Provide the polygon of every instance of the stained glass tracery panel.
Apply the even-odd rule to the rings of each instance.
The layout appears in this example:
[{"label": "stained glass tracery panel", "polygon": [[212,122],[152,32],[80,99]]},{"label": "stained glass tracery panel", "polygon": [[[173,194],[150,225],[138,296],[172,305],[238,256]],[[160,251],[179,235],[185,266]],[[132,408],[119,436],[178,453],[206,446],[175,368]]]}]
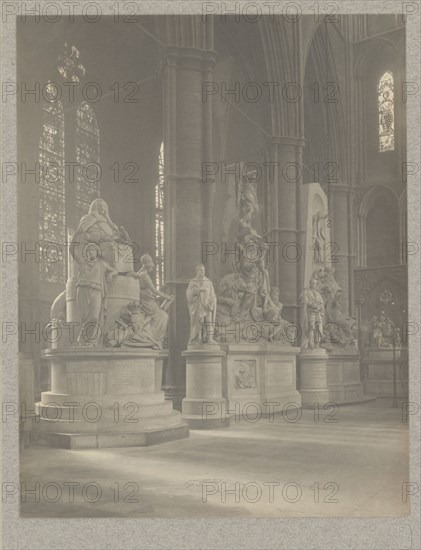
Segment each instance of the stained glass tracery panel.
[{"label": "stained glass tracery panel", "polygon": [[99,131],[96,116],[91,106],[87,103],[83,103],[77,109],[76,118],[76,168],[75,172],[76,176],[76,201],[77,215],[78,219],[87,212],[92,201],[100,195],[100,188],[101,168],[99,162]]},{"label": "stained glass tracery panel", "polygon": [[394,151],[394,83],[393,74],[387,70],[380,78],[378,86],[378,106],[379,128],[379,152]]},{"label": "stained glass tracery panel", "polygon": [[[64,175],[64,114],[62,102],[46,100],[43,105],[42,120],[42,131],[39,143],[40,183],[39,196],[39,210],[41,214],[39,225],[40,262],[39,260],[40,277],[46,281],[61,283],[65,283],[65,266],[60,253],[64,249],[65,237],[65,198]],[[47,84],[47,97],[54,97],[53,88],[49,92],[48,87],[53,85]]]}]

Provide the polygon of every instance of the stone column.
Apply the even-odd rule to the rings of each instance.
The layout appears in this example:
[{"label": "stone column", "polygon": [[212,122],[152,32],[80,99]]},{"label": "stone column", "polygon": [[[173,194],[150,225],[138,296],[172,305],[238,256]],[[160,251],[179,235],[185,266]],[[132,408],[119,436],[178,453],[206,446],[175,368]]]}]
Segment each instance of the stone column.
[{"label": "stone column", "polygon": [[169,330],[168,336],[170,355],[164,386],[167,397],[172,399],[178,409],[185,394],[185,363],[181,353],[186,348],[189,336],[189,317],[186,299],[186,287],[196,264],[201,262],[202,239],[209,234],[209,225],[203,218],[203,205],[208,194],[203,188],[202,177],[202,160],[210,161],[209,154],[209,138],[204,132],[204,125],[210,125],[210,106],[202,100],[202,83],[211,77],[211,72],[214,62],[212,21],[205,22],[198,16],[166,17],[165,39],[167,44],[163,61],[165,173],[166,191],[166,284],[168,292],[175,295],[175,301],[170,309]]},{"label": "stone column", "polygon": [[283,315],[288,321],[295,322],[299,319],[299,299],[301,280],[302,264],[304,260],[304,253],[302,241],[302,234],[300,204],[302,177],[302,158],[303,140],[292,138],[273,138],[272,147],[272,160],[274,164],[274,182],[268,190],[273,192],[271,204],[272,208],[269,216],[270,224],[268,235],[268,241],[276,243],[275,254],[275,264],[273,268],[273,285],[280,287],[280,300],[284,304]]},{"label": "stone column", "polygon": [[335,246],[335,251],[332,258],[332,265],[335,271],[335,279],[344,291],[344,312],[353,316],[354,308],[353,297],[354,293],[353,284],[353,273],[354,257],[352,249],[352,219],[351,188],[347,185],[343,184],[331,185],[332,194],[332,215],[333,221],[331,231],[331,239]]}]

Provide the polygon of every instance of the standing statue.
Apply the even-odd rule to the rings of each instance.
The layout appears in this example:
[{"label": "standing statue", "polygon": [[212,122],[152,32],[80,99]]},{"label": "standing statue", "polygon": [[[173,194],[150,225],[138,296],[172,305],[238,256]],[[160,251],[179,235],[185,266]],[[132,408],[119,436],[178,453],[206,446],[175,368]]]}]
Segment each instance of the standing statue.
[{"label": "standing statue", "polygon": [[257,235],[256,231],[252,226],[253,217],[259,212],[259,206],[257,198],[256,182],[249,178],[247,174],[242,177],[237,190],[237,204],[240,208],[239,223],[239,237],[242,238],[247,235]]},{"label": "standing statue", "polygon": [[357,343],[356,338],[356,321],[344,313],[342,304],[344,293],[342,289],[335,279],[332,267],[326,265],[317,269],[313,272],[313,276],[318,282],[318,289],[323,299],[325,306],[324,343],[326,348],[339,347],[355,347]]},{"label": "standing statue", "polygon": [[101,253],[96,243],[90,243],[83,252],[78,250],[75,257],[79,267],[79,272],[76,284],[76,300],[79,312],[81,323],[81,327],[78,338],[79,345],[83,345],[94,346],[101,345],[103,336],[103,330],[105,322],[108,298],[108,286],[112,280],[119,272],[101,258]]},{"label": "standing statue", "polygon": [[[139,280],[139,300],[142,311],[149,320],[149,330],[155,342],[159,343],[161,347],[166,336],[168,321],[168,315],[167,311],[174,299],[174,296],[166,294],[155,287],[150,276],[155,267],[152,259],[149,254],[144,254],[140,259],[142,266],[140,270],[136,273],[132,272],[126,274]],[[158,303],[158,298],[164,299],[161,304]]]},{"label": "standing statue", "polygon": [[328,213],[324,213],[323,211],[318,211],[312,218],[312,227],[313,247],[314,251],[313,258],[315,263],[322,263],[321,251],[326,249],[326,220],[328,217]]},{"label": "standing statue", "polygon": [[107,203],[102,199],[98,198],[91,203],[88,214],[82,217],[76,230],[71,239],[70,248],[70,253],[78,265],[78,273],[76,285],[76,301],[81,322],[81,328],[78,338],[79,345],[89,345],[93,346],[102,344],[102,332],[105,324],[108,296],[108,286],[119,272],[113,267],[114,255],[114,247],[116,243],[128,242],[129,238],[123,226],[119,227],[110,220]]},{"label": "standing statue", "polygon": [[[95,243],[101,247],[101,251],[106,258],[107,256],[106,251],[107,245],[111,246],[116,243],[127,243],[131,241],[123,225],[119,227],[110,219],[107,203],[102,198],[97,198],[91,203],[88,214],[84,215],[81,219],[71,241],[70,252],[74,258],[76,250],[82,248],[89,243]],[[104,251],[101,245],[105,244]]]},{"label": "standing statue", "polygon": [[212,282],[205,275],[205,268],[203,264],[196,265],[196,277],[190,280],[186,293],[190,316],[190,336],[188,346],[200,344],[217,345],[219,344],[213,339],[217,300]]},{"label": "standing statue", "polygon": [[324,312],[325,308],[323,299],[320,293],[317,289],[317,280],[313,277],[310,281],[310,287],[304,289],[301,296],[301,300],[303,311],[302,320],[303,318],[303,326],[304,336],[303,347],[312,349],[320,347],[320,342],[323,336],[324,318]]}]

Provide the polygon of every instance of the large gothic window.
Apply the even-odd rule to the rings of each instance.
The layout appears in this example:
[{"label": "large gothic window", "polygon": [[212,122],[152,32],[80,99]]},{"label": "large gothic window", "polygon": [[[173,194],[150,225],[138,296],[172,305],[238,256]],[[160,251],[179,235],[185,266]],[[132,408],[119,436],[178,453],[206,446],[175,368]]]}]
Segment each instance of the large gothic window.
[{"label": "large gothic window", "polygon": [[99,162],[99,133],[98,126],[95,114],[91,106],[86,103],[82,103],[78,108],[76,114],[76,161],[77,165],[76,174],[76,197],[77,219],[78,219],[87,212],[92,201],[100,195],[100,175],[101,177]]},{"label": "large gothic window", "polygon": [[394,151],[394,81],[392,72],[387,71],[380,77],[378,84],[378,109],[379,131],[379,152]]},{"label": "large gothic window", "polygon": [[165,280],[164,265],[164,201],[165,197],[164,193],[165,187],[164,162],[164,145],[162,142],[160,149],[159,157],[158,178],[155,187],[155,246],[156,268],[156,284],[157,288],[161,288],[163,285]]},{"label": "large gothic window", "polygon": [[39,143],[40,180],[39,197],[39,210],[41,214],[39,222],[39,237],[41,260],[39,264],[41,278],[51,282],[65,283],[65,272],[64,263],[60,261],[59,252],[65,240],[65,197],[64,174],[64,114],[62,102],[54,99],[55,92],[53,84],[49,83],[46,88],[47,97],[43,104],[42,119],[42,131]]},{"label": "large gothic window", "polygon": [[[75,219],[80,219],[88,210],[90,203],[100,195],[100,183],[101,171],[99,163],[99,146],[100,138],[96,116],[91,106],[86,101],[76,106],[64,104],[57,97],[57,84],[49,83],[46,88],[47,96],[43,106],[42,119],[42,131],[39,143],[40,179],[39,218],[39,236],[41,259],[39,263],[41,279],[50,282],[65,283],[65,264],[62,257],[70,220],[66,220],[66,200],[76,206]],[[65,82],[80,82],[84,79],[86,71],[80,60],[80,52],[75,46],[65,43],[63,52],[58,56],[58,71]],[[66,161],[75,167],[75,179],[66,189],[65,176]],[[65,158],[68,150],[73,158]]]}]

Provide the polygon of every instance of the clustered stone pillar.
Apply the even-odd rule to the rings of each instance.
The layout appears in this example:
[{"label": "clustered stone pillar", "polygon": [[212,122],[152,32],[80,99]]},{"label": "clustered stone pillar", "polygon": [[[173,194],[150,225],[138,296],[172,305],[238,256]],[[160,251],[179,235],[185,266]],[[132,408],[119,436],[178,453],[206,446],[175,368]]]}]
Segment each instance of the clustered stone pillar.
[{"label": "clustered stone pillar", "polygon": [[189,317],[186,300],[186,289],[192,270],[201,260],[202,240],[207,237],[209,226],[203,215],[203,203],[208,194],[202,182],[202,162],[212,160],[209,156],[209,142],[203,130],[206,121],[207,131],[211,120],[210,107],[202,98],[202,83],[211,78],[215,59],[213,51],[213,30],[212,21],[203,22],[200,16],[168,17],[170,23],[162,35],[167,45],[164,53],[163,66],[164,98],[164,133],[166,200],[166,284],[168,292],[175,295],[175,301],[170,313],[168,340],[170,355],[164,385],[167,397],[173,399],[176,408],[181,408],[181,401],[185,394],[185,361],[180,353],[186,348],[189,337]]},{"label": "clustered stone pillar", "polygon": [[333,220],[331,232],[331,239],[334,246],[332,258],[332,264],[335,270],[335,279],[344,291],[344,301],[343,308],[349,315],[353,315],[354,311],[353,294],[353,276],[354,256],[351,248],[352,244],[351,208],[352,197],[351,193],[352,189],[347,185],[343,184],[331,185],[330,183],[332,195],[332,216]]},{"label": "clustered stone pillar", "polygon": [[268,203],[271,205],[269,235],[269,241],[276,243],[274,258],[273,274],[275,283],[280,289],[280,300],[284,305],[283,311],[286,319],[292,322],[299,322],[299,298],[301,277],[301,266],[304,260],[304,251],[302,245],[302,236],[300,202],[300,187],[302,183],[302,159],[303,140],[291,137],[292,138],[272,138],[272,160],[274,168],[274,182],[269,184],[268,192],[274,199]]}]

